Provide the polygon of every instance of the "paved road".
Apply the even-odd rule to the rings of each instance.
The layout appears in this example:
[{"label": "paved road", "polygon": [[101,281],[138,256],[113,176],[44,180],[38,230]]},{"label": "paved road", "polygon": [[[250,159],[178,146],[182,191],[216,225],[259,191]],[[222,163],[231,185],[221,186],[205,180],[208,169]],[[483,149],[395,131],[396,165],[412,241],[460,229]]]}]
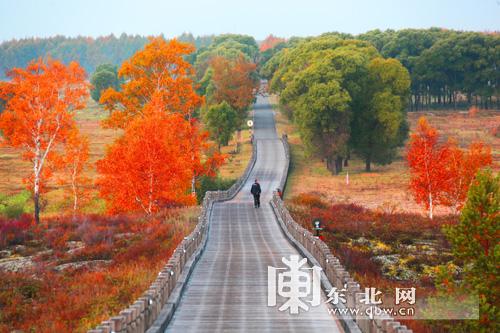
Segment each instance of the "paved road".
[{"label": "paved road", "polygon": [[[266,98],[259,97],[255,109],[255,137],[257,141],[257,159],[256,164],[246,184],[233,200],[215,204],[212,216],[208,242],[205,250],[194,269],[180,303],[166,332],[341,332],[340,325],[329,313],[324,303],[305,312],[295,315],[278,311],[278,307],[267,307],[267,266],[283,267],[281,257],[297,253],[282,234],[268,203],[271,198],[273,190],[278,186],[284,167],[285,159],[283,146],[276,133],[273,112]],[[250,186],[255,178],[259,179],[263,191],[260,210],[253,208],[253,200],[250,194]]]}]

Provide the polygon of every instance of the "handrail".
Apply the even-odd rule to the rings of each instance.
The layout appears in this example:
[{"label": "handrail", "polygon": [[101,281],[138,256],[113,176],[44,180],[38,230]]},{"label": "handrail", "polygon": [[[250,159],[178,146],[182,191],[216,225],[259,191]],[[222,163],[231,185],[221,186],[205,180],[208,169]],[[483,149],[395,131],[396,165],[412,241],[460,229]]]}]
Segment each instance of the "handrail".
[{"label": "handrail", "polygon": [[[271,205],[277,217],[279,223],[284,233],[303,255],[307,257],[316,264],[320,266],[327,279],[326,284],[326,288],[330,289],[335,286],[339,291],[344,288],[347,290],[346,295],[347,302],[346,307],[363,309],[367,307],[361,301],[364,294],[361,292],[360,285],[353,279],[345,268],[341,265],[340,260],[333,255],[325,242],[315,236],[308,230],[299,225],[292,217],[278,193],[274,192],[271,202]],[[348,332],[356,332],[369,333],[373,332],[388,333],[396,332],[401,333],[411,333],[412,331],[388,315],[375,315],[371,318],[365,317],[352,318],[354,317],[341,316],[343,327]],[[282,136],[282,141],[285,151],[286,161],[280,185],[281,191],[284,191],[286,183],[290,161],[290,150],[286,134]],[[383,313],[383,311],[371,311],[374,313]],[[356,325],[349,325],[354,321]]]}]

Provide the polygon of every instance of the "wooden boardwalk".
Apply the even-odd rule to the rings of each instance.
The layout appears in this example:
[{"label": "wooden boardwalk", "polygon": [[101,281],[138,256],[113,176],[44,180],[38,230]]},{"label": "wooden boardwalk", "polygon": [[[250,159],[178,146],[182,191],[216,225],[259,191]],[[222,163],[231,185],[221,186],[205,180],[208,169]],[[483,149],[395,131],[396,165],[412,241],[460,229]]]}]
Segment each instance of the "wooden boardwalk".
[{"label": "wooden boardwalk", "polygon": [[[273,112],[266,99],[259,96],[255,112],[255,137],[257,144],[257,162],[246,184],[233,200],[215,204],[211,219],[208,240],[205,250],[195,267],[189,280],[179,305],[165,332],[342,332],[339,321],[330,314],[323,300],[320,306],[310,308],[309,312],[302,312],[296,315],[278,311],[278,307],[267,307],[267,266],[284,267],[280,258],[298,253],[290,244],[282,233],[268,202],[279,183],[285,164],[284,148],[276,133]],[[250,187],[255,178],[259,179],[263,192],[261,198],[261,208],[255,210],[250,192]]]}]

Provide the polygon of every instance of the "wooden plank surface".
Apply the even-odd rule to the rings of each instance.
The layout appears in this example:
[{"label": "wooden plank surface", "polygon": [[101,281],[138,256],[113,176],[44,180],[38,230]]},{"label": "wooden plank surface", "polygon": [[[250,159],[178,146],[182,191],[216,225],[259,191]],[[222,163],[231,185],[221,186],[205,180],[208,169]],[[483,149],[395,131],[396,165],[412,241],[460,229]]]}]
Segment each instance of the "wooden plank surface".
[{"label": "wooden plank surface", "polygon": [[[267,266],[282,267],[281,257],[299,254],[284,237],[268,203],[281,178],[285,163],[284,149],[276,133],[272,108],[268,104],[267,98],[259,97],[255,110],[255,137],[257,141],[257,161],[250,177],[245,185],[233,200],[215,204],[211,219],[208,243],[188,282],[180,304],[165,332],[341,332],[339,323],[328,311],[323,299],[319,307],[311,307],[308,312],[302,312],[297,315],[291,315],[287,311],[281,312],[275,307],[267,307]],[[262,189],[261,208],[255,210],[250,192],[250,187],[255,178],[259,179]],[[278,298],[278,305],[285,300]]]}]

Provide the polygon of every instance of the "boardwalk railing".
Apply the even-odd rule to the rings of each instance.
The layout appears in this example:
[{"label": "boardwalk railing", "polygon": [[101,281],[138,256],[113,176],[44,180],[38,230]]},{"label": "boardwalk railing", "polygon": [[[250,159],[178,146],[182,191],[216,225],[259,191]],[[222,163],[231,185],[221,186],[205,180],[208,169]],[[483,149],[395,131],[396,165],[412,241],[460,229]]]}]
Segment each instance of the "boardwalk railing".
[{"label": "boardwalk railing", "polygon": [[[281,198],[275,192],[271,201],[271,205],[286,236],[294,243],[300,252],[316,265],[320,266],[327,280],[323,279],[322,283],[326,289],[330,290],[334,286],[338,290],[347,289],[345,307],[350,308],[358,308],[362,314],[367,306],[360,301],[365,296],[361,291],[360,286],[350,275],[340,262],[331,252],[326,244],[300,225],[293,219]],[[346,331],[350,332],[377,333],[408,333],[413,332],[388,315],[375,315],[371,318],[357,316],[356,318],[340,315],[342,322]],[[286,159],[286,164],[280,184],[280,188],[283,192],[286,183],[290,159],[290,152],[287,137],[283,136],[282,141],[285,149]],[[373,314],[385,312],[373,310]],[[339,307],[343,307],[341,303]],[[355,325],[352,325],[354,320]]]},{"label": "boardwalk railing", "polygon": [[207,191],[203,200],[201,212],[196,226],[190,235],[186,237],[177,247],[170,258],[148,290],[132,304],[117,315],[103,322],[94,329],[88,331],[88,333],[139,333],[160,331],[165,320],[159,317],[172,315],[176,305],[176,301],[172,301],[172,298],[179,298],[187,280],[186,271],[192,269],[194,261],[199,257],[206,243],[209,225],[209,220],[214,202],[230,200],[236,195],[247,179],[256,161],[256,146],[254,142],[251,158],[242,176],[226,191]]}]

